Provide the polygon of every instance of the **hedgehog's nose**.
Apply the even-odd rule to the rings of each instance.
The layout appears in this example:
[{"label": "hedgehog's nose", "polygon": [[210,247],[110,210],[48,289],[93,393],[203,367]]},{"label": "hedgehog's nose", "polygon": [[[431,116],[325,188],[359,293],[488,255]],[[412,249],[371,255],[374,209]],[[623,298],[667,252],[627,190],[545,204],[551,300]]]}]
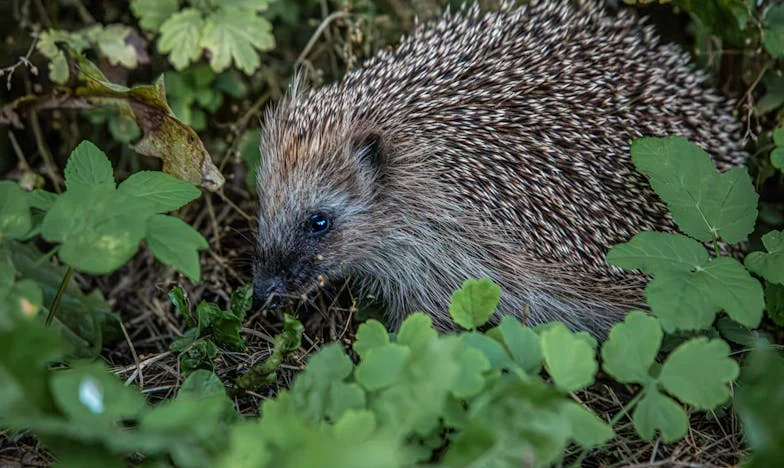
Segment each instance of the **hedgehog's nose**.
[{"label": "hedgehog's nose", "polygon": [[254,308],[259,307],[264,307],[271,310],[276,309],[283,304],[284,295],[283,294],[283,282],[277,278],[264,279],[260,278],[256,278],[254,281]]}]

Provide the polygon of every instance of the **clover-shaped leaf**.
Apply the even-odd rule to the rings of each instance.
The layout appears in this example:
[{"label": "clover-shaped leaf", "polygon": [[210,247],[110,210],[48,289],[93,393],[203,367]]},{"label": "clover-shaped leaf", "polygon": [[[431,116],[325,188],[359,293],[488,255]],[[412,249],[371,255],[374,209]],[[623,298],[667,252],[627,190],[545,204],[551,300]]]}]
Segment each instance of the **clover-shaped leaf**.
[{"label": "clover-shaped leaf", "polygon": [[663,335],[659,321],[655,318],[639,311],[633,311],[628,314],[624,321],[612,327],[608,339],[604,344],[601,351],[604,370],[621,383],[647,383],[652,379],[649,374],[649,370],[655,359],[660,347]]},{"label": "clover-shaped leaf", "polygon": [[638,434],[645,440],[651,440],[657,429],[661,432],[662,440],[669,443],[679,440],[685,435],[688,428],[688,418],[686,412],[679,404],[657,390],[655,386],[651,386],[636,406],[632,416],[633,424]]},{"label": "clover-shaped leaf", "polygon": [[635,236],[627,243],[614,246],[606,256],[610,263],[628,269],[640,269],[654,277],[646,289],[646,296],[653,312],[658,316],[665,331],[701,329],[708,327],[713,321],[716,313],[723,309],[734,320],[750,328],[756,327],[761,319],[764,303],[762,287],[736,260],[726,257],[710,259],[704,247],[697,242],[679,234],[644,232]]},{"label": "clover-shaped leaf", "polygon": [[143,30],[157,32],[163,23],[170,17],[179,10],[178,0],[132,0],[130,6],[132,12],[139,20],[139,24]]},{"label": "clover-shaped leaf", "polygon": [[409,346],[415,352],[421,352],[431,340],[437,337],[437,333],[432,325],[432,319],[421,311],[410,315],[404,320],[397,334],[396,341],[397,343]]},{"label": "clover-shaped leaf", "polygon": [[720,339],[709,340],[704,337],[698,337],[690,340],[676,348],[668,357],[662,366],[659,381],[667,391],[682,401],[701,409],[711,409],[727,400],[730,395],[728,384],[738,377],[739,368],[736,362],[729,357],[730,349],[726,342]]},{"label": "clover-shaped leaf", "polygon": [[595,374],[598,369],[598,365],[595,358],[595,352],[589,341],[567,329],[565,325],[559,322],[543,331],[540,336],[542,352],[547,370],[557,387],[568,392],[576,391],[593,383]]},{"label": "clover-shaped leaf", "polygon": [[460,370],[457,376],[454,380],[451,390],[454,396],[461,399],[472,397],[482,390],[485,380],[482,373],[490,369],[490,363],[482,352],[474,348],[469,348],[461,349],[460,364]]},{"label": "clover-shaped leaf", "polygon": [[487,321],[494,312],[500,299],[500,287],[487,278],[481,279],[469,279],[464,282],[460,289],[453,293],[451,302],[449,308],[449,313],[455,323],[466,329],[473,329],[487,322]]},{"label": "clover-shaped leaf", "polygon": [[612,428],[591,411],[585,407],[573,401],[566,400],[561,406],[563,414],[569,421],[571,425],[571,437],[582,447],[588,448],[600,445],[613,438],[614,432]]},{"label": "clover-shaped leaf", "polygon": [[366,389],[370,391],[378,390],[389,386],[396,382],[400,377],[411,354],[411,349],[406,346],[392,343],[371,349],[367,352],[366,356],[357,367],[355,373],[356,380]]},{"label": "clover-shaped leaf", "polygon": [[648,176],[652,187],[667,204],[674,220],[685,233],[701,241],[711,241],[715,235],[731,243],[742,242],[753,230],[757,215],[757,196],[746,169],[735,168],[720,174],[716,170],[709,155],[695,144],[679,136],[659,138],[641,138],[634,141],[631,149],[632,159],[638,171]]},{"label": "clover-shaped leaf", "polygon": [[488,331],[488,335],[502,342],[511,356],[513,361],[524,371],[530,375],[534,375],[540,372],[543,360],[540,339],[534,330],[525,326],[516,318],[509,316],[504,316],[498,327]]},{"label": "clover-shaped leaf", "polygon": [[774,283],[784,284],[784,231],[771,231],[762,236],[762,240],[767,252],[751,252],[745,259],[745,265],[751,271],[763,277],[767,280]]},{"label": "clover-shaped leaf", "polygon": [[390,343],[389,335],[384,325],[376,320],[371,319],[363,323],[359,326],[353,348],[356,353],[363,359],[367,356],[369,350],[386,345]]}]

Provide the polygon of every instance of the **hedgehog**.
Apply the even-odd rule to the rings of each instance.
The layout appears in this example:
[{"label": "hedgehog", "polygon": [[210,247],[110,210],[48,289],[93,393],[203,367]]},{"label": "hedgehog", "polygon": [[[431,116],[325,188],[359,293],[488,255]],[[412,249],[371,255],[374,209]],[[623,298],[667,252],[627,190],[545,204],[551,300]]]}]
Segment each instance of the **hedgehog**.
[{"label": "hedgehog", "polygon": [[719,171],[743,164],[747,157],[740,142],[741,123],[732,115],[732,102],[708,88],[705,74],[692,68],[688,54],[674,44],[662,44],[651,25],[632,11],[607,12],[598,2],[549,0],[521,6],[508,2],[489,12],[475,5],[447,11],[435,21],[421,23],[393,49],[386,49],[336,83],[308,91],[295,84],[276,106],[267,110],[263,119],[257,180],[260,205],[254,273],[255,298],[272,308],[346,279],[358,292],[383,299],[392,330],[412,311],[425,311],[440,330],[453,328],[447,309],[453,292],[468,278],[489,278],[503,289],[494,319],[513,314],[531,325],[555,320],[600,335],[632,308],[644,307],[645,276],[609,265],[605,252],[643,230],[678,231],[663,202],[654,194],[646,178],[635,171],[629,155],[631,141],[642,136],[682,135],[710,153]]}]

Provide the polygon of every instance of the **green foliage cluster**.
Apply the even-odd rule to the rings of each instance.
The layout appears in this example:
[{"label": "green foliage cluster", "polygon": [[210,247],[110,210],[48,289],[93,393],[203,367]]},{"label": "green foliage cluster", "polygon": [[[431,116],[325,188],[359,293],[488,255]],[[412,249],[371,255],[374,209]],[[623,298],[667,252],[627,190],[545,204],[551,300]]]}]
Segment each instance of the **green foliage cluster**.
[{"label": "green foliage cluster", "polygon": [[160,34],[157,43],[158,51],[167,55],[171,64],[179,71],[186,69],[190,64],[199,60],[206,51],[211,68],[217,72],[225,70],[232,64],[249,75],[261,65],[258,52],[272,50],[275,46],[274,37],[271,33],[272,27],[268,20],[259,14],[268,8],[268,0],[190,0],[185,8],[180,9],[178,0],[132,0],[131,9],[138,19],[141,27],[146,31]]}]

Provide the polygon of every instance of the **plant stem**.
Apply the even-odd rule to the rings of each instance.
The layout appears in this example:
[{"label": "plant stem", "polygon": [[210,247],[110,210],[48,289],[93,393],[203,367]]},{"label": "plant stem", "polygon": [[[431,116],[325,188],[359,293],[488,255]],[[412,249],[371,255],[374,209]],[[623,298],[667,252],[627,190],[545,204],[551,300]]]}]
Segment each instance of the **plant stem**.
[{"label": "plant stem", "polygon": [[58,308],[63,295],[73,273],[73,268],[69,266],[59,287],[45,322],[46,326],[50,326]]},{"label": "plant stem", "polygon": [[[647,385],[646,387],[642,388],[638,394],[624,406],[620,412],[613,417],[613,419],[608,423],[611,427],[616,425],[624,415],[626,415],[639,401],[646,393],[648,389]],[[656,382],[651,382],[650,385],[656,385]]]},{"label": "plant stem", "polygon": [[720,257],[720,252],[719,248],[716,234],[714,230],[711,230],[712,238],[712,240],[716,257]]}]

